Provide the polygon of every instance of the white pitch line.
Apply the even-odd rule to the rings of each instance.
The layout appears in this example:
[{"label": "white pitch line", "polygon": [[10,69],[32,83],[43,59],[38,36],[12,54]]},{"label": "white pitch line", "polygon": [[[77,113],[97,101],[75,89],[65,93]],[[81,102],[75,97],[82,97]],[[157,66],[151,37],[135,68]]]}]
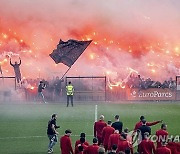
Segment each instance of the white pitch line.
[{"label": "white pitch line", "polygon": [[95,105],[95,122],[97,122],[97,105]]},{"label": "white pitch line", "polygon": [[[21,139],[34,138],[43,138],[48,136],[25,136],[23,137],[0,137],[0,140],[13,139]],[[81,136],[79,135],[71,135],[72,137],[75,136]],[[85,135],[88,136],[94,136],[92,135]],[[62,136],[62,135],[61,134],[61,136]]]},{"label": "white pitch line", "polygon": [[9,139],[20,139],[33,138],[41,138],[46,136],[25,136],[23,137],[0,137],[0,140]]}]

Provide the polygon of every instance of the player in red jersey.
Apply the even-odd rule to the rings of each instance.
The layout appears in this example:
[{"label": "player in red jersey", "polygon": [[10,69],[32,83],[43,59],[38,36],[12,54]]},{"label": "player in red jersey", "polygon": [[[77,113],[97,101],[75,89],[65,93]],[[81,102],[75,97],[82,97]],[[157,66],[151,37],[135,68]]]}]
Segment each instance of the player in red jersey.
[{"label": "player in red jersey", "polygon": [[112,149],[107,153],[110,154],[116,154],[117,150],[117,145],[114,144],[112,147]]},{"label": "player in red jersey", "polygon": [[103,146],[104,146],[106,152],[108,148],[108,144],[110,135],[114,133],[115,129],[112,127],[111,126],[112,122],[110,121],[108,121],[108,125],[107,126],[103,128],[102,133]]},{"label": "player in red jersey", "polygon": [[100,146],[98,150],[98,154],[105,154],[105,148]]},{"label": "player in red jersey", "polygon": [[66,130],[65,133],[65,135],[60,138],[60,142],[61,154],[73,154],[73,152],[70,136],[72,132],[70,131],[72,130]]},{"label": "player in red jersey", "polygon": [[[80,136],[80,138],[82,137],[86,139],[86,134],[85,133],[81,133]],[[79,138],[79,141],[78,139],[75,143],[75,149],[77,145],[81,143],[80,140]],[[88,146],[89,146],[89,143],[86,141],[83,143]]]},{"label": "player in red jersey", "polygon": [[124,152],[125,152],[126,149],[130,149],[131,153],[133,154],[133,149],[129,142],[128,142],[126,138],[126,134],[123,133],[122,132],[119,140],[117,149],[117,153],[121,151]]},{"label": "player in red jersey", "polygon": [[172,154],[170,149],[166,147],[166,141],[162,141],[162,146],[156,149],[156,154]]},{"label": "player in red jersey", "polygon": [[108,145],[108,150],[111,150],[113,145],[116,144],[114,145],[118,145],[119,140],[120,136],[119,131],[117,130],[115,130],[113,134],[110,135]]},{"label": "player in red jersey", "polygon": [[99,148],[98,143],[98,139],[96,138],[93,139],[93,144],[89,146],[84,150],[84,154],[98,154],[98,150]]},{"label": "player in red jersey", "polygon": [[85,139],[86,138],[82,137],[80,139],[80,144],[78,144],[75,148],[75,154],[79,154],[80,150],[79,149],[81,145],[83,148],[84,151],[88,146],[85,144]]},{"label": "player in red jersey", "polygon": [[162,146],[161,142],[164,140],[167,141],[168,135],[167,129],[167,125],[166,124],[162,124],[161,127],[162,128],[156,131],[157,141],[157,148],[161,147]]},{"label": "player in red jersey", "polygon": [[155,146],[153,142],[147,137],[149,137],[149,133],[147,132],[145,132],[144,135],[144,140],[140,143],[139,148],[139,153],[142,154],[155,154]]},{"label": "player in red jersey", "polygon": [[170,149],[172,154],[180,154],[180,143],[176,142],[173,142],[176,140],[173,138],[168,140],[168,144],[165,146]]},{"label": "player in red jersey", "polygon": [[80,151],[76,154],[84,154],[83,150],[84,150],[83,146],[78,146],[78,151]]},{"label": "player in red jersey", "polygon": [[100,118],[100,120],[94,123],[94,137],[97,137],[98,141],[98,145],[102,144],[102,132],[103,128],[107,126],[106,122],[104,122],[104,115],[101,115]]},{"label": "player in red jersey", "polygon": [[[142,122],[145,118],[146,117],[142,116],[140,117],[140,121],[136,123],[135,128],[134,126],[134,131],[135,131],[141,127],[142,126]],[[147,127],[148,126],[152,126],[162,122],[162,120],[158,121],[150,122],[146,122]]]}]

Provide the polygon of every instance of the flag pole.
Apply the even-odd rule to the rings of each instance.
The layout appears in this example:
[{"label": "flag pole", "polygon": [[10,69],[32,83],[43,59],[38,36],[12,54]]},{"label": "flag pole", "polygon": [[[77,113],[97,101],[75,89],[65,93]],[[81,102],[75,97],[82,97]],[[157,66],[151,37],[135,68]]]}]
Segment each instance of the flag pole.
[{"label": "flag pole", "polygon": [[63,75],[60,80],[62,80],[66,74],[67,74],[71,67],[69,67],[65,73]]}]

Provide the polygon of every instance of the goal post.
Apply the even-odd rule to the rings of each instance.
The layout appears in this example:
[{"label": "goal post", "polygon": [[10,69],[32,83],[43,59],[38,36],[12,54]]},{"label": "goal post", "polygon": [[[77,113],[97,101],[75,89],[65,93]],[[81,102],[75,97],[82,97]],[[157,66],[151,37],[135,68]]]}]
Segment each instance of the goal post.
[{"label": "goal post", "polygon": [[67,85],[69,81],[71,81],[73,85],[75,90],[74,99],[78,101],[106,101],[106,76],[78,76],[80,77],[74,76],[67,76],[65,80],[65,84]]},{"label": "goal post", "polygon": [[10,101],[12,97],[13,91],[16,90],[16,78],[12,76],[5,77],[1,76],[0,79],[0,103]]},{"label": "goal post", "polygon": [[180,75],[178,76],[176,76],[176,100],[180,100]]},{"label": "goal post", "polygon": [[12,76],[5,77],[1,76],[0,79],[0,84],[2,88],[7,89],[12,88],[12,85],[16,91],[17,84],[16,81],[16,77]]},{"label": "goal post", "polygon": [[176,76],[176,90],[179,91],[180,91],[180,76]]}]

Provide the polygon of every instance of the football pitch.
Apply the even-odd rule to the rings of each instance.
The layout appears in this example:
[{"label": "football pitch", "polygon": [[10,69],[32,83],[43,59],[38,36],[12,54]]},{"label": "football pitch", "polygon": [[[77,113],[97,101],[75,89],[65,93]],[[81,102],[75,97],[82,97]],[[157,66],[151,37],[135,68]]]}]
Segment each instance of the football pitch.
[{"label": "football pitch", "polygon": [[[75,140],[79,139],[79,134],[84,131],[90,144],[92,143],[93,133],[93,124],[95,120],[95,107],[96,103],[86,102],[83,103],[74,103],[74,107],[66,107],[66,104],[24,104],[0,104],[0,154],[42,154],[47,153],[48,139],[46,134],[47,124],[50,118],[53,113],[57,113],[58,117],[57,121],[57,125],[60,125],[59,132],[59,137],[63,135],[66,129],[72,129],[72,134],[71,138],[73,147],[74,147]],[[134,127],[135,123],[139,121],[139,116],[144,115],[147,121],[163,120],[168,126],[168,130],[169,134],[176,135],[180,135],[180,102],[134,102],[136,103],[128,102],[121,103],[115,102],[117,103],[98,103],[97,110],[98,118],[102,113],[105,117],[105,121],[111,120],[114,121],[114,115],[119,114],[122,122],[123,122],[124,128],[128,127],[131,131]],[[54,148],[54,153],[56,154],[60,153],[59,141]],[[161,124],[156,124],[158,125],[152,126],[152,134],[154,134],[157,129],[159,129]]]}]

